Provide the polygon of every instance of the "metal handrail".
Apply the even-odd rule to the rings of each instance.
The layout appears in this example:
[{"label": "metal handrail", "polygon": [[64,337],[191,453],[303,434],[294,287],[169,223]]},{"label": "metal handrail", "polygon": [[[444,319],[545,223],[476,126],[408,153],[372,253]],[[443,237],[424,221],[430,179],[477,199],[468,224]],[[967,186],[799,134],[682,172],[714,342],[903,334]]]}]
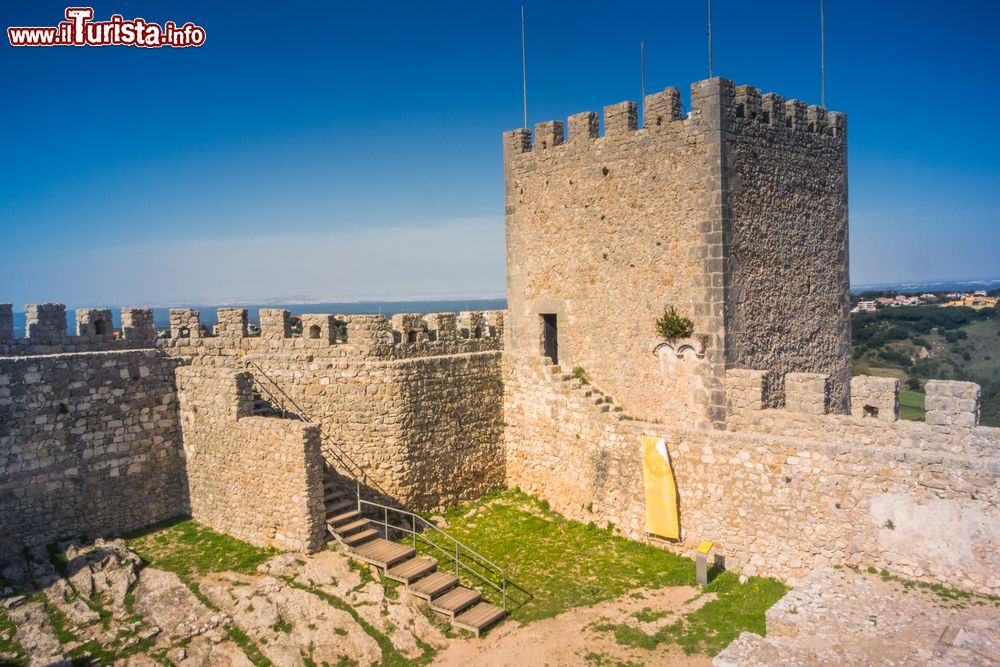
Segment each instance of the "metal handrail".
[{"label": "metal handrail", "polygon": [[[374,523],[384,526],[387,540],[389,529],[400,530],[412,534],[415,546],[418,537],[431,546],[446,554],[455,561],[456,575],[458,577],[460,568],[503,594],[503,608],[507,610],[507,584],[508,580],[504,569],[459,540],[444,531],[435,524],[416,513],[403,509],[392,507],[372,501],[359,499],[359,510],[362,504],[383,511],[384,521],[371,519]],[[498,584],[461,562],[461,549],[482,563],[493,569],[502,582]],[[454,554],[428,538],[416,529],[416,524],[419,520],[422,527],[431,529],[453,543],[455,550]],[[410,518],[412,527],[389,523],[388,517],[390,511]]]},{"label": "metal handrail", "polygon": [[[360,488],[362,481],[368,486],[374,489],[386,497],[391,497],[389,493],[371,477],[363,467],[351,458],[349,454],[331,443],[332,438],[328,432],[323,428],[322,423],[313,419],[256,363],[249,359],[245,359],[245,366],[254,368],[258,373],[269,381],[281,396],[277,396],[258,380],[256,376],[251,375],[253,382],[267,393],[272,400],[277,403],[283,415],[290,414],[301,421],[317,426],[322,437],[321,442],[324,451],[334,457],[348,474],[355,479],[358,497],[360,500]],[[295,412],[287,410],[284,404],[286,400],[295,408]]]},{"label": "metal handrail", "polygon": [[[374,523],[384,526],[387,540],[389,529],[402,530],[413,534],[414,548],[418,537],[429,545],[443,552],[455,561],[456,577],[461,569],[502,593],[504,610],[507,610],[507,578],[504,570],[481,554],[442,530],[436,524],[413,512],[400,508],[362,499],[361,494],[361,483],[363,478],[366,484],[386,497],[391,497],[373,478],[344,451],[332,445],[328,445],[323,449],[335,458],[356,481],[357,509],[362,511],[362,505],[367,505],[383,511],[384,523],[372,518]],[[321,442],[330,442],[330,437],[319,422],[315,421],[256,363],[249,359],[244,359],[246,368],[253,367],[261,376],[266,378],[281,396],[277,396],[251,373],[251,379],[255,385],[264,391],[273,402],[277,403],[283,415],[291,415],[301,421],[317,426],[322,436]],[[463,548],[469,554],[490,567],[500,576],[501,584],[497,584],[460,561]],[[419,532],[416,527],[417,520],[424,527],[435,531],[454,544],[455,550],[454,555]],[[410,517],[411,529],[396,525],[389,525],[388,518],[389,511]],[[285,408],[285,400],[295,408],[295,413]]]}]

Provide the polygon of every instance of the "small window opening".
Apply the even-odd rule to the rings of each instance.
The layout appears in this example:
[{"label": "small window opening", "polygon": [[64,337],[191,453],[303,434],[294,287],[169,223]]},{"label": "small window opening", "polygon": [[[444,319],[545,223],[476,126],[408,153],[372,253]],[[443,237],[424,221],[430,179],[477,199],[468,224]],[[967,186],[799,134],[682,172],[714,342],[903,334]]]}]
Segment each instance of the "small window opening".
[{"label": "small window opening", "polygon": [[416,343],[417,339],[417,330],[411,330],[407,332],[407,343]]},{"label": "small window opening", "polygon": [[315,324],[310,326],[308,334],[310,339],[319,339],[321,335],[321,327]]},{"label": "small window opening", "polygon": [[99,319],[94,322],[94,331],[96,335],[103,335],[107,333],[106,326],[105,322],[101,319]]},{"label": "small window opening", "polygon": [[742,104],[737,104],[736,109],[736,117],[739,118],[744,118],[744,105]]},{"label": "small window opening", "polygon": [[178,338],[186,338],[190,337],[190,331],[188,327],[181,327],[178,331]]},{"label": "small window opening", "polygon": [[473,337],[478,339],[482,337],[482,328],[478,326],[474,329],[473,333]]},{"label": "small window opening", "polygon": [[558,337],[557,318],[556,314],[542,314],[543,334],[543,347],[544,355],[550,359],[553,364],[558,364]]},{"label": "small window opening", "polygon": [[869,405],[865,405],[863,409],[863,417],[872,417],[877,418],[879,413],[878,407],[873,406]]}]

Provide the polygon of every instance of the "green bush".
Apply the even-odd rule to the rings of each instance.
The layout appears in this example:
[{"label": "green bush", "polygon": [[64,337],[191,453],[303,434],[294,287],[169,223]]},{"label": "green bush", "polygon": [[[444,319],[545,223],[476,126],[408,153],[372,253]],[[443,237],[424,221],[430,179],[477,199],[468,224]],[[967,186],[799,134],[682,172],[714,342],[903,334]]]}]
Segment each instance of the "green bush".
[{"label": "green bush", "polygon": [[672,305],[665,308],[663,315],[657,319],[655,324],[657,333],[663,338],[671,341],[690,337],[694,331],[694,325],[691,319],[681,316]]}]

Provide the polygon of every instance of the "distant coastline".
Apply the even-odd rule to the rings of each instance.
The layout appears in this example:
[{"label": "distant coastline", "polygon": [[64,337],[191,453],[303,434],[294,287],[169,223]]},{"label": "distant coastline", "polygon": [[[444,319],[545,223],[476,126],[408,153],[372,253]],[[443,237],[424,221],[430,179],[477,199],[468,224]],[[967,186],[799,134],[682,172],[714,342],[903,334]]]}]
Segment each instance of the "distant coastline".
[{"label": "distant coastline", "polygon": [[913,281],[884,282],[860,284],[851,286],[851,292],[855,294],[870,291],[895,291],[903,293],[913,293],[951,291],[962,292],[960,291],[988,290],[1000,287],[1000,278],[988,278],[986,279]]}]

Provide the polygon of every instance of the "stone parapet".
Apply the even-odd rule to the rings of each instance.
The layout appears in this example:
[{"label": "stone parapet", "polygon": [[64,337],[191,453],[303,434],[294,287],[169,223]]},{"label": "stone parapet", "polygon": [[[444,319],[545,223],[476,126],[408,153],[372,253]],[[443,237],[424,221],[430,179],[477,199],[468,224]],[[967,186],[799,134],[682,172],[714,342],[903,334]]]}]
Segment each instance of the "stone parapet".
[{"label": "stone parapet", "polygon": [[826,414],[830,411],[830,375],[815,373],[786,373],[785,378],[785,409],[790,412],[819,415]]},{"label": "stone parapet", "polygon": [[973,429],[979,424],[981,389],[978,384],[970,382],[931,380],[925,383],[925,396],[926,423],[933,425],[950,426]]},{"label": "stone parapet", "polygon": [[899,380],[895,378],[890,378],[867,376],[854,376],[851,381],[851,413],[853,417],[872,418],[890,422],[896,421],[899,417]]}]

